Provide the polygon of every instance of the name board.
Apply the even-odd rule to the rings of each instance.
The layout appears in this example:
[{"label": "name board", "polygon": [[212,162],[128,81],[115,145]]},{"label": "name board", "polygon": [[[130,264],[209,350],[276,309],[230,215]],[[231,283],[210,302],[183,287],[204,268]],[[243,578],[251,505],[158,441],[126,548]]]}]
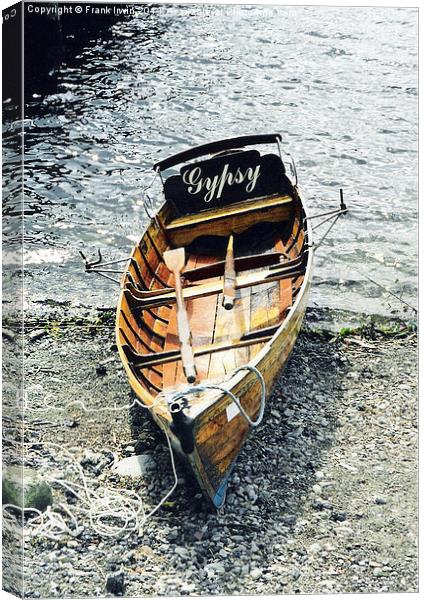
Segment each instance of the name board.
[{"label": "name board", "polygon": [[179,175],[169,177],[164,184],[165,199],[172,201],[180,214],[189,214],[250,199],[281,193],[289,193],[291,185],[284,172],[284,165],[278,156],[270,154],[261,156],[257,150],[249,150],[221,156],[187,165],[181,168]]}]

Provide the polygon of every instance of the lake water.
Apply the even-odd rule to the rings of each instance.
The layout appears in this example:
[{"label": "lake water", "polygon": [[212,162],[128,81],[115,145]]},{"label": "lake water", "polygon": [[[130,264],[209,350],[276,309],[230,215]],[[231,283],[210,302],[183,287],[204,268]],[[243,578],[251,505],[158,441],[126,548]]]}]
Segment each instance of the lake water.
[{"label": "lake water", "polygon": [[[63,52],[53,67],[43,65],[43,75],[28,78],[25,131],[27,192],[26,197],[25,281],[30,302],[69,302],[74,306],[115,306],[119,287],[84,273],[78,250],[92,256],[99,247],[107,260],[127,256],[146,222],[141,190],[150,183],[153,173],[149,170],[152,162],[193,145],[221,138],[253,133],[281,132],[284,147],[295,157],[301,188],[312,215],[337,207],[340,186],[351,212],[337,224],[317,254],[311,305],[360,312],[386,314],[403,307],[365,277],[371,277],[415,306],[417,291],[417,34],[417,10],[388,8],[284,7],[137,7],[132,15],[98,30],[68,29]],[[158,207],[161,202],[160,189],[155,185],[151,191]],[[10,160],[6,135],[5,161]]]}]

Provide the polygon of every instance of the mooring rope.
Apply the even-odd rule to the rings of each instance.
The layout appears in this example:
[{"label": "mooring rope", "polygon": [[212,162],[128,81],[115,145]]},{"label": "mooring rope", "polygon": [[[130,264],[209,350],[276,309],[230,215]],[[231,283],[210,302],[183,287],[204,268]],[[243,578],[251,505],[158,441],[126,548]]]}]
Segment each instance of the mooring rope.
[{"label": "mooring rope", "polygon": [[266,385],[262,373],[255,367],[251,365],[243,365],[234,371],[231,376],[243,370],[248,370],[254,373],[257,377],[261,386],[261,393],[260,408],[257,419],[254,422],[248,414],[247,414],[236,395],[222,385],[211,383],[200,384],[184,388],[175,392],[167,398],[168,404],[172,404],[172,403],[182,399],[187,395],[209,390],[216,389],[229,396],[236,405],[242,415],[251,427],[258,427],[263,419],[265,409],[266,391]]},{"label": "mooring rope", "polygon": [[[155,514],[175,490],[178,484],[174,453],[168,432],[164,431],[166,437],[174,479],[172,486],[164,495],[156,506],[146,514],[142,498],[133,490],[123,489],[101,488],[99,493],[90,488],[81,466],[70,453],[61,446],[52,442],[36,442],[45,446],[50,446],[66,453],[71,462],[77,470],[83,485],[70,481],[47,476],[46,480],[53,484],[60,485],[79,500],[82,505],[80,510],[87,515],[91,528],[99,535],[105,537],[114,537],[136,532],[141,536],[146,521]],[[80,530],[77,523],[77,519],[72,510],[62,504],[58,505],[59,509],[66,513],[74,525],[73,530],[65,521],[61,513],[50,506],[43,512],[32,507],[24,508],[11,504],[4,504],[3,509],[3,515],[9,515],[8,510],[18,511],[22,514],[35,512],[35,516],[28,519],[27,524],[32,530],[31,534],[35,536],[43,536],[57,541],[65,533],[75,536],[79,534]],[[130,404],[109,407],[93,408],[88,408],[81,399],[72,401],[61,407],[57,407],[46,402],[47,396],[41,408],[28,407],[27,410],[34,412],[44,412],[49,410],[62,411],[78,406],[86,413],[129,410],[137,405],[152,412],[163,399],[157,397],[150,407],[136,399]],[[32,446],[31,442],[23,445]],[[8,440],[15,444],[14,440]]]},{"label": "mooring rope", "polygon": [[[81,512],[87,516],[91,529],[100,536],[111,538],[136,532],[141,536],[146,521],[154,515],[175,490],[178,484],[174,453],[168,432],[164,431],[167,441],[174,480],[172,485],[155,507],[146,513],[142,497],[133,490],[125,489],[119,490],[107,487],[92,489],[89,484],[81,466],[71,453],[58,444],[51,442],[37,442],[37,444],[60,450],[77,470],[81,483],[48,476],[44,479],[52,484],[60,486],[79,500]],[[11,503],[3,505],[3,512],[6,522],[11,524],[9,511],[36,514],[27,520],[26,524],[33,536],[41,536],[57,541],[66,533],[74,537],[79,536],[81,529],[77,517],[69,507],[59,502],[56,510],[49,506],[44,512],[32,507],[20,507]],[[257,375],[261,388],[260,408],[255,421],[247,414],[236,395],[222,385],[215,383],[208,383],[187,387],[177,391],[166,398],[169,404],[189,394],[215,389],[230,397],[250,426],[257,427],[262,422],[265,408],[266,386],[263,375],[257,368],[251,365],[245,365],[236,369],[231,376],[247,369]],[[128,410],[136,406],[152,411],[165,400],[162,395],[158,395],[150,407],[136,399],[130,404],[108,407],[88,408],[81,399],[72,401],[61,407],[57,407],[46,402],[50,396],[45,397],[42,408],[25,407],[32,412],[44,412],[49,410],[62,411],[77,406],[87,413],[94,412],[117,411]],[[14,444],[20,443],[13,440],[7,440]],[[29,442],[23,445],[30,446],[33,444]]]},{"label": "mooring rope", "polygon": [[[65,450],[58,444],[51,442],[36,442],[44,446],[50,447],[65,453],[69,461],[77,470],[81,483],[71,481],[48,476],[44,478],[46,482],[58,485],[78,499],[81,505],[79,510],[87,517],[91,529],[100,536],[109,538],[129,535],[132,531],[142,536],[144,526],[147,520],[154,515],[176,489],[178,482],[174,455],[169,435],[165,432],[169,450],[174,480],[172,486],[153,509],[146,513],[143,500],[139,494],[133,490],[125,489],[119,490],[107,487],[92,489],[80,465],[70,452]],[[44,512],[34,507],[21,507],[10,503],[3,506],[4,516],[11,517],[7,511],[36,514],[29,518],[26,525],[30,530],[31,535],[44,537],[57,541],[65,533],[77,538],[82,529],[74,512],[67,506],[59,502],[57,510],[49,506]],[[68,523],[61,513],[65,513],[68,518]]]}]

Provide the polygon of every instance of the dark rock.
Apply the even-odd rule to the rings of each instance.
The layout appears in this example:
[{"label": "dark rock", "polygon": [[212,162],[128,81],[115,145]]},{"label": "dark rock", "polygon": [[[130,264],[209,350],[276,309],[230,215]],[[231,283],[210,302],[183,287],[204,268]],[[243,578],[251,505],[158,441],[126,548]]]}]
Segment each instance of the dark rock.
[{"label": "dark rock", "polygon": [[377,496],[375,499],[375,503],[378,505],[383,505],[387,504],[387,499],[381,496]]},{"label": "dark rock", "polygon": [[105,365],[103,364],[98,364],[96,367],[96,373],[98,376],[102,376],[106,375],[107,371],[107,369]]},{"label": "dark rock", "polygon": [[321,511],[331,509],[332,507],[331,503],[321,498],[314,498],[311,503],[312,507],[316,510],[320,510]]},{"label": "dark rock", "polygon": [[85,467],[90,466],[94,467],[98,465],[101,459],[101,457],[99,454],[95,453],[90,450],[85,450],[84,455],[84,456],[80,461],[81,466]]},{"label": "dark rock", "polygon": [[47,331],[43,329],[38,329],[28,334],[28,341],[32,343],[38,340],[47,335]]},{"label": "dark rock", "polygon": [[335,521],[336,522],[342,522],[346,520],[347,518],[347,513],[342,511],[333,511],[330,516],[331,520]]},{"label": "dark rock", "polygon": [[16,335],[14,331],[7,329],[3,327],[2,330],[2,336],[11,341],[12,341],[15,339]]},{"label": "dark rock", "polygon": [[110,593],[115,596],[123,596],[125,589],[125,577],[124,572],[120,571],[112,574],[107,577],[106,586],[106,590]]}]

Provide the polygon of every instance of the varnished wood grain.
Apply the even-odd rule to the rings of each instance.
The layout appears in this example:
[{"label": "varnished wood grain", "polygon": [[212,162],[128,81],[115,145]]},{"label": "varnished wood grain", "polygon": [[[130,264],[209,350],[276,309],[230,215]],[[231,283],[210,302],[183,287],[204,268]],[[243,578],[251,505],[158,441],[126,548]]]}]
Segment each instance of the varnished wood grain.
[{"label": "varnished wood grain", "polygon": [[290,218],[292,198],[288,196],[278,196],[280,197],[267,198],[218,208],[192,215],[176,218],[166,224],[166,234],[171,242],[176,246],[187,245],[200,236],[211,234],[228,236],[230,232],[240,233],[260,222],[278,222]]}]

